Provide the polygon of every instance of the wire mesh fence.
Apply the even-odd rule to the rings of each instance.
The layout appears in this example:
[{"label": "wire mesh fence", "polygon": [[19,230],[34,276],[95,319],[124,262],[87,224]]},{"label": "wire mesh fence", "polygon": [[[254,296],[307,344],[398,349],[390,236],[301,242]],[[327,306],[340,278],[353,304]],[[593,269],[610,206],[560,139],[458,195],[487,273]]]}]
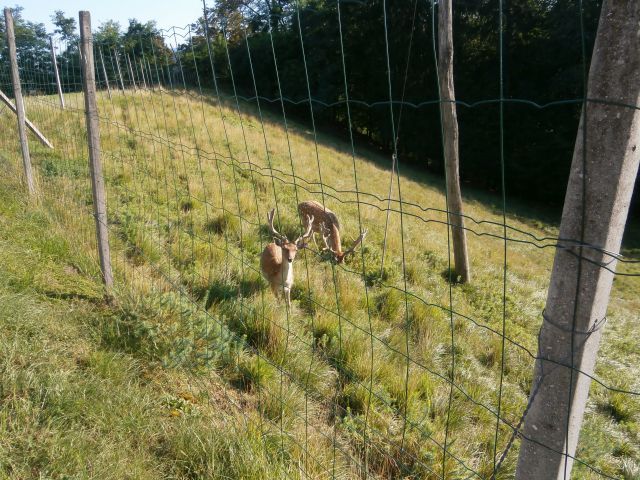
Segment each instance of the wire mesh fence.
[{"label": "wire mesh fence", "polygon": [[[629,343],[635,316],[639,260],[572,239],[559,239],[556,228],[519,213],[520,202],[511,202],[503,188],[501,199],[469,201],[465,216],[474,281],[460,285],[452,273],[450,221],[443,180],[403,164],[400,130],[421,129],[420,116],[439,111],[440,98],[413,99],[395,98],[388,49],[381,53],[389,67],[372,73],[388,86],[389,98],[365,99],[348,88],[349,60],[359,53],[344,50],[344,9],[378,8],[388,48],[388,2],[336,2],[331,8],[336,39],[335,67],[345,86],[337,98],[323,98],[309,59],[324,53],[306,48],[305,20],[312,7],[291,8],[276,19],[298,30],[298,65],[279,63],[278,34],[271,29],[259,36],[244,26],[233,31],[205,16],[193,25],[122,38],[95,37],[94,49],[101,145],[114,273],[114,306],[122,313],[113,327],[122,349],[172,368],[191,370],[193,391],[239,413],[245,423],[225,425],[230,429],[253,432],[281,478],[513,478],[527,410],[549,275],[555,250],[594,249],[612,261],[598,266],[616,273],[615,298],[608,315],[610,332],[595,375],[581,443],[573,461],[575,478],[634,478],[640,468],[637,421],[640,410],[637,370],[638,349]],[[20,55],[19,64],[27,116],[54,144],[53,150],[31,141],[38,188],[79,247],[95,246],[80,49],[76,39],[53,38],[64,106],[58,94],[53,63],[46,51]],[[271,294],[261,272],[260,255],[273,240],[266,214],[275,209],[274,228],[292,240],[305,230],[305,217],[297,212],[299,203],[312,200],[337,214],[342,244],[323,249],[322,235],[314,235],[292,264],[291,308]],[[386,115],[396,161],[370,148],[352,125],[352,115]],[[463,109],[495,108],[501,122],[508,103],[541,111],[559,105],[581,105],[586,99],[562,99],[540,104],[533,100],[505,98],[502,90],[499,98],[457,103]],[[3,168],[16,173],[20,153],[13,114],[6,108],[0,111]],[[435,20],[436,3],[415,2],[412,28],[401,41],[412,42],[417,18]],[[280,79],[282,70],[298,68],[300,98],[286,97]],[[327,133],[315,121],[327,108],[343,119],[346,131]],[[366,230],[367,236],[344,262],[336,261],[336,251],[346,251]],[[1,63],[0,90],[12,93],[7,63]],[[431,31],[433,59],[437,64],[435,22],[418,26]],[[222,379],[223,391],[209,389],[211,376]],[[554,368],[576,369],[567,361]],[[86,273],[99,275],[97,264]]]}]

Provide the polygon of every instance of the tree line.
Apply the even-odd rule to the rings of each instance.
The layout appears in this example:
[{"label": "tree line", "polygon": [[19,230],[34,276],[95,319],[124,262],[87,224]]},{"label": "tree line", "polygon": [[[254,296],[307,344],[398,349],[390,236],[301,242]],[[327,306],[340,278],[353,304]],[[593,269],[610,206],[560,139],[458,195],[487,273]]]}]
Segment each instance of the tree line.
[{"label": "tree line", "polygon": [[[366,145],[391,155],[396,139],[400,166],[410,164],[440,175],[444,172],[437,83],[437,5],[428,0],[399,0],[385,4],[380,0],[218,0],[190,27],[192,33],[172,48],[153,22],[141,23],[133,18],[126,29],[111,20],[99,26],[94,34],[97,45],[139,58],[143,53],[149,62],[156,62],[166,74],[212,91],[215,81],[225,95],[235,92],[252,102],[258,97],[263,108],[272,108],[302,122],[310,122],[309,91],[316,127],[346,136],[349,123],[345,101],[349,98],[351,125],[359,145]],[[511,0],[504,3],[501,23],[497,0],[460,0],[453,3],[454,71],[460,133],[460,174],[463,187],[472,186],[491,192],[500,192],[503,172],[508,198],[520,197],[557,210],[563,202],[590,60],[602,0]],[[24,20],[19,9],[15,24],[20,53],[45,66],[49,62],[45,26]],[[57,33],[69,46],[60,56],[77,56],[76,20],[57,10],[52,19]]]}]

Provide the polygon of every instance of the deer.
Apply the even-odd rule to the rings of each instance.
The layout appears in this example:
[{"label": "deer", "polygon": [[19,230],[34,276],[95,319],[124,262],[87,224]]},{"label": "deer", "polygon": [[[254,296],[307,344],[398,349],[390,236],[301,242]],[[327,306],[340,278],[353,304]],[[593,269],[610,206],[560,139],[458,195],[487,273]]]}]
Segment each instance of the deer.
[{"label": "deer", "polygon": [[305,218],[312,216],[316,220],[312,227],[312,236],[317,249],[317,244],[315,240],[315,233],[321,233],[325,247],[323,250],[328,250],[332,252],[335,261],[339,264],[343,263],[348,255],[354,252],[357,247],[364,239],[368,231],[364,230],[348,250],[343,251],[340,234],[340,224],[336,214],[318,202],[313,200],[302,202],[298,206],[298,211],[306,228],[308,225]]},{"label": "deer", "polygon": [[267,215],[268,222],[274,241],[268,244],[264,249],[261,255],[260,262],[261,272],[269,284],[275,297],[279,299],[279,292],[283,290],[287,306],[290,310],[291,306],[290,294],[294,281],[293,263],[297,253],[301,249],[307,247],[307,241],[311,235],[314,224],[314,217],[308,214],[305,219],[305,232],[293,242],[289,241],[287,237],[277,232],[273,224],[275,212],[273,208]]}]

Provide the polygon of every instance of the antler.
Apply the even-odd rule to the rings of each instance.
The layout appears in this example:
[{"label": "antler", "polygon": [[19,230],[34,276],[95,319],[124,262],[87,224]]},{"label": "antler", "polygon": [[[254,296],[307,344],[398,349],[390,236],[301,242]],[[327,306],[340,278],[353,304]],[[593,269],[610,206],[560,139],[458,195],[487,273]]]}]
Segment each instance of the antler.
[{"label": "antler", "polygon": [[298,248],[300,248],[304,246],[303,244],[304,240],[308,239],[311,236],[314,218],[314,216],[306,215],[307,221],[307,229],[305,233],[304,234],[297,238],[295,242]]},{"label": "antler", "polygon": [[343,253],[342,257],[343,259],[348,255],[354,252],[354,251],[358,246],[364,239],[368,232],[368,230],[364,230],[355,241],[353,245],[347,250]]},{"label": "antler", "polygon": [[275,213],[275,209],[272,209],[268,214],[267,216],[270,229],[274,237],[281,241],[285,242],[289,242],[286,236],[281,234],[275,230],[273,223]]}]

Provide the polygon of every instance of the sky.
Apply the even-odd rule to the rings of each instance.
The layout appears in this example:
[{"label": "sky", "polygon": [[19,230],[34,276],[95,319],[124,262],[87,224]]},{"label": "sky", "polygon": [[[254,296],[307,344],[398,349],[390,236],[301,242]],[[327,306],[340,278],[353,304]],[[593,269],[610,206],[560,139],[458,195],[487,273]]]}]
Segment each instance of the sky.
[{"label": "sky", "polygon": [[[26,20],[45,24],[47,32],[51,33],[54,28],[50,19],[55,10],[63,10],[67,17],[73,16],[77,20],[79,10],[88,10],[91,14],[92,28],[96,28],[105,21],[111,19],[118,21],[125,31],[130,18],[135,18],[143,23],[149,20],[155,20],[159,28],[182,27],[195,22],[202,14],[203,5],[201,0],[52,0],[4,0],[2,7],[18,5],[24,7],[23,16]],[[214,0],[208,0],[206,4],[211,5]]]}]

